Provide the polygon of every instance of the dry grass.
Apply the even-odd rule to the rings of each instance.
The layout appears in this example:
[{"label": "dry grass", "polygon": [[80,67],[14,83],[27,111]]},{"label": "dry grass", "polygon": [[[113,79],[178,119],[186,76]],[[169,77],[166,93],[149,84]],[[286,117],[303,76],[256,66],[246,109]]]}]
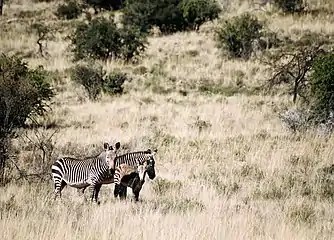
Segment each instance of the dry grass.
[{"label": "dry grass", "polygon": [[[26,31],[34,18],[18,18],[7,23],[23,10],[43,11],[38,17],[42,19],[49,17],[48,24],[70,26],[65,22],[59,23],[51,13],[54,3],[23,4],[19,1],[14,1],[9,7],[5,6],[5,15],[1,22],[7,31],[0,32],[0,48],[4,51],[24,55],[30,66],[44,65],[47,69],[60,72],[65,76],[55,83],[60,90],[54,100],[53,111],[46,121],[57,125],[61,128],[55,136],[55,155],[88,155],[98,152],[101,148],[103,141],[120,142],[125,147],[123,151],[158,148],[157,179],[146,182],[141,193],[141,202],[135,203],[130,200],[119,202],[112,197],[113,185],[103,186],[100,194],[101,206],[92,206],[79,197],[75,189],[64,188],[62,202],[52,202],[53,185],[51,180],[37,185],[14,182],[0,189],[0,225],[1,239],[331,239],[334,233],[333,191],[331,181],[322,181],[318,169],[332,163],[334,138],[316,138],[310,134],[295,137],[285,131],[274,110],[290,103],[288,97],[236,94],[209,95],[197,90],[204,84],[218,85],[224,87],[234,86],[241,81],[247,87],[253,87],[262,83],[266,76],[261,65],[254,61],[246,62],[226,59],[216,48],[212,36],[212,28],[215,23],[206,24],[199,33],[179,33],[169,36],[151,38],[149,48],[143,61],[136,66],[112,62],[103,65],[107,71],[119,68],[131,74],[133,80],[127,84],[127,94],[117,98],[105,96],[98,102],[89,101],[83,89],[69,81],[64,71],[73,65],[67,50],[68,43],[64,40],[67,30],[57,34],[55,39],[48,44],[49,59],[38,58],[37,52],[36,37]],[[305,30],[334,34],[332,16],[302,16],[298,17],[271,15],[270,28],[295,37]],[[41,162],[30,154],[31,146],[20,138],[14,142],[14,148],[19,151],[17,166],[31,173]],[[249,6],[244,3],[238,10],[227,14],[231,15],[248,10]],[[138,73],[138,68],[146,69],[147,73]],[[51,134],[54,130],[45,130],[46,135]],[[267,15],[259,12],[259,16],[263,18]],[[29,129],[27,134],[32,136],[33,132]],[[182,96],[178,91],[187,91]]]}]

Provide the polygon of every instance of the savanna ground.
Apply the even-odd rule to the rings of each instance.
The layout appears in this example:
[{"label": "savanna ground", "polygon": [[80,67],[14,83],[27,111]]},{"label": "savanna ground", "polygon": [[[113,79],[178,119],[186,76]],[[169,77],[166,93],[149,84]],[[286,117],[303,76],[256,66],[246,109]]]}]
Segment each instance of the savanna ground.
[{"label": "savanna ground", "polygon": [[[291,105],[291,97],[284,95],[263,95],[252,91],[266,79],[267,73],[255,59],[247,61],[231,60],[220,54],[213,39],[213,28],[216,22],[206,24],[197,32],[178,33],[168,36],[149,37],[149,46],[144,58],[138,65],[127,65],[117,62],[109,62],[103,65],[108,72],[118,68],[130,74],[133,80],[126,84],[126,94],[118,97],[103,96],[99,101],[91,102],[84,90],[69,79],[67,69],[73,65],[65,37],[71,25],[71,21],[59,21],[52,13],[56,3],[35,3],[17,0],[5,6],[1,24],[0,41],[1,51],[21,55],[33,67],[41,65],[59,76],[53,83],[58,92],[52,103],[52,111],[45,120],[45,124],[58,126],[59,130],[52,139],[54,146],[53,155],[87,156],[101,151],[104,140],[113,143],[120,141],[124,148],[122,152],[158,148],[156,165],[157,177],[153,181],[147,180],[142,190],[139,204],[131,201],[131,190],[125,202],[116,201],[113,196],[113,184],[103,186],[100,193],[101,205],[91,205],[79,197],[75,189],[67,187],[63,191],[63,201],[53,202],[53,180],[32,184],[20,179],[0,188],[0,239],[332,239],[334,232],[334,208],[331,196],[331,185],[320,180],[319,169],[332,163],[334,138],[315,137],[312,133],[295,136],[286,130],[278,117],[277,109]],[[260,19],[267,19],[270,29],[292,37],[297,37],[307,30],[330,34],[334,33],[334,14],[291,16],[255,11]],[[30,153],[34,146],[26,138],[36,136],[33,130],[26,130],[24,137],[15,140],[14,144],[17,154],[16,163],[19,168],[32,173],[43,164]],[[36,36],[27,31],[29,24],[40,21],[60,29],[48,44],[49,58],[39,58],[37,51]],[[235,15],[250,10],[254,7],[246,2],[235,2],[224,16]],[[51,136],[55,129],[38,129],[46,136]],[[219,88],[217,94],[207,93],[206,89],[212,87]],[[237,91],[232,90],[241,83],[245,86]],[[16,175],[14,168],[10,174]]]}]

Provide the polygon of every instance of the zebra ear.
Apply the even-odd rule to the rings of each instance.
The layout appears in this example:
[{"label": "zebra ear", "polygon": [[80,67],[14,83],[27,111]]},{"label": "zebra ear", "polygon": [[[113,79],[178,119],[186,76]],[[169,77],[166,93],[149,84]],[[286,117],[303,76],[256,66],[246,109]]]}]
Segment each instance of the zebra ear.
[{"label": "zebra ear", "polygon": [[120,147],[120,142],[117,142],[115,145],[115,149],[118,150]]},{"label": "zebra ear", "polygon": [[107,150],[108,150],[109,146],[109,144],[105,142],[104,145],[104,149]]},{"label": "zebra ear", "polygon": [[154,149],[152,154],[155,155],[156,154],[158,150],[156,149]]},{"label": "zebra ear", "polygon": [[147,149],[146,152],[150,154],[152,153],[151,149]]}]

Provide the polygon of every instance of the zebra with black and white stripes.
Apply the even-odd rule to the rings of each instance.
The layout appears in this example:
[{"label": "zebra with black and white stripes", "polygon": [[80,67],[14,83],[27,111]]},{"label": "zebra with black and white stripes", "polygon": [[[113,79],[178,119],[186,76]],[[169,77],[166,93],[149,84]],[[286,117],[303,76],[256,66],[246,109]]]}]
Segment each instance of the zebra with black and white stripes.
[{"label": "zebra with black and white stripes", "polygon": [[[108,184],[115,183],[114,195],[117,199],[118,195],[121,199],[125,199],[127,194],[127,187],[131,188],[134,195],[135,200],[138,202],[139,194],[145,181],[146,173],[152,181],[155,177],[155,157],[157,150],[152,151],[149,149],[145,151],[140,151],[127,153],[116,157],[114,165],[115,167],[115,172],[114,176],[109,176],[101,181],[101,184]],[[86,187],[82,187],[81,192],[79,188],[78,191],[79,194],[84,194]]]},{"label": "zebra with black and white stripes", "polygon": [[[135,199],[138,200],[139,193],[145,181],[146,172],[148,176],[152,181],[156,177],[155,168],[155,156],[157,152],[157,148],[153,151],[149,149],[145,151],[132,152],[117,156],[115,159],[115,167],[121,166],[119,165],[124,164],[130,166],[139,168],[138,172],[139,176],[134,178],[135,184],[132,185],[132,190],[135,196]],[[119,184],[115,182],[114,195],[116,199],[118,196],[122,199],[126,198],[127,192],[127,187],[123,184]],[[139,169],[141,166],[142,170]]]},{"label": "zebra with black and white stripes", "polygon": [[117,142],[114,148],[107,143],[104,143],[104,151],[99,154],[98,156],[90,157],[83,159],[78,159],[67,157],[63,157],[56,160],[53,164],[51,169],[52,171],[52,175],[55,187],[55,198],[59,195],[60,199],[62,189],[67,185],[80,189],[81,188],[85,188],[89,186],[91,190],[91,201],[95,203],[97,202],[98,196],[103,180],[109,178],[114,174],[115,164],[115,159],[117,156],[117,152],[120,147],[120,142]]}]

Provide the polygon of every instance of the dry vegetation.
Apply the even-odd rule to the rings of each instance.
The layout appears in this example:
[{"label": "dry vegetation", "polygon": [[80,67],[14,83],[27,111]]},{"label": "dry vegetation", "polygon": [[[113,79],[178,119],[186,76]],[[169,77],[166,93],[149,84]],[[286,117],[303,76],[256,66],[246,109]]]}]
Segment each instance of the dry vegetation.
[{"label": "dry vegetation", "polygon": [[[58,126],[59,130],[52,139],[54,146],[51,156],[68,155],[84,156],[100,151],[103,141],[115,142],[120,140],[124,152],[152,148],[158,148],[156,168],[158,178],[146,182],[141,193],[141,202],[135,203],[129,199],[124,202],[116,201],[112,195],[114,185],[103,185],[100,196],[101,205],[93,206],[84,202],[73,188],[64,188],[62,202],[52,202],[53,184],[52,179],[32,185],[21,179],[0,188],[0,227],[1,239],[332,239],[334,232],[333,184],[329,181],[322,181],[319,169],[332,163],[334,138],[315,137],[311,134],[293,135],[285,130],[277,115],[276,110],[291,103],[291,98],[278,95],[270,96],[244,91],[234,94],[230,90],[241,82],[245,88],[251,89],[262,83],[266,76],[262,66],[254,60],[246,61],[230,60],[220,54],[215,45],[212,34],[215,22],[203,25],[199,32],[178,33],[168,36],[151,37],[145,57],[138,65],[127,65],[117,62],[109,62],[103,66],[108,71],[118,68],[129,73],[133,80],[126,84],[126,94],[119,97],[104,96],[97,102],[90,101],[83,89],[69,80],[66,70],[72,65],[65,37],[72,21],[59,21],[52,13],[56,3],[34,3],[18,0],[4,6],[4,15],[1,19],[0,50],[23,56],[31,66],[43,65],[49,70],[58,74],[58,80],[53,83],[58,92],[53,101],[51,114],[44,120],[45,124]],[[271,29],[294,38],[306,31],[334,34],[334,14],[323,12],[318,15],[286,16],[272,12],[254,11],[261,19],[267,18]],[[33,130],[25,130],[25,137],[15,139],[14,149],[18,154],[16,160],[17,167],[29,174],[40,170],[41,159],[32,157],[33,146],[27,139],[36,136]],[[48,42],[47,50],[50,56],[46,58],[39,58],[35,35],[27,32],[29,25],[40,20],[59,29],[54,39]],[[252,5],[242,2],[229,7],[228,16],[252,9]],[[207,94],[201,86],[219,86],[219,94]],[[46,136],[50,136],[56,129],[39,129]],[[17,174],[14,168],[11,173],[15,179]],[[323,6],[334,11],[329,4]]]}]

